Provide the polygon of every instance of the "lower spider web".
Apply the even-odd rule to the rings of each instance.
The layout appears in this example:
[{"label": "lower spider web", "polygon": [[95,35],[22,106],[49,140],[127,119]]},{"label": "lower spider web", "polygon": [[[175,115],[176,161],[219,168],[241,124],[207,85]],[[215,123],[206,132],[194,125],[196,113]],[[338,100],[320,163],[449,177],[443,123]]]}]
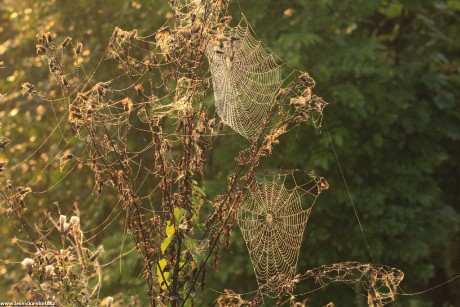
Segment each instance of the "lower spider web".
[{"label": "lower spider web", "polygon": [[283,286],[293,279],[295,274],[300,247],[304,231],[311,209],[302,210],[298,189],[288,190],[284,185],[274,181],[268,181],[264,181],[256,184],[252,193],[240,207],[237,216],[237,220],[243,234],[246,243],[259,285],[259,290],[269,296],[275,297],[283,291]]}]

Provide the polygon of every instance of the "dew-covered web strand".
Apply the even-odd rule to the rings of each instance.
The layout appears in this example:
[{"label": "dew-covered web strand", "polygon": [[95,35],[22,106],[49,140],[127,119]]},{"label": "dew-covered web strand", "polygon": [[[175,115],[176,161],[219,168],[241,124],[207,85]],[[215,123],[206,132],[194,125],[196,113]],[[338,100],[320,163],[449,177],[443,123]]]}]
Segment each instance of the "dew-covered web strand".
[{"label": "dew-covered web strand", "polygon": [[[43,148],[43,147],[55,133],[57,129],[61,130],[60,125],[65,118],[66,117],[65,113],[59,121],[56,117],[57,122],[58,120],[57,124],[47,136],[41,143],[36,150],[35,150],[29,155],[21,161],[14,165],[9,168],[11,172],[12,171],[22,165],[36,155],[37,152]],[[33,63],[24,71],[23,76],[16,81],[7,91],[6,94],[5,94],[0,97],[0,101],[9,93],[22,81],[26,78],[27,72],[36,64],[34,63]],[[51,105],[55,100],[46,99],[46,97],[45,97],[39,97],[41,98],[45,101],[51,102]],[[53,108],[53,113],[54,111],[54,106]]]},{"label": "dew-covered web strand", "polygon": [[358,223],[366,245],[366,247],[369,253],[372,263],[375,263],[374,257],[366,236],[363,225],[362,224],[356,207],[349,188],[347,181],[340,162],[338,155],[333,142],[332,137],[330,133],[324,118],[323,117],[324,126],[325,124],[325,129],[328,135],[329,141],[337,163],[338,167],[348,195],[351,204],[355,214],[356,219]]},{"label": "dew-covered web strand", "polygon": [[32,63],[24,70],[22,78],[20,77],[18,77],[16,81],[12,84],[4,94],[0,93],[0,104],[4,98],[8,96],[8,95],[13,89],[14,88],[21,82],[26,74],[35,64],[36,63]]},{"label": "dew-covered web strand", "polygon": [[[33,152],[20,162],[10,168],[11,171],[14,170],[32,158],[36,155],[38,151],[40,151],[43,147],[45,145],[58,129],[60,125],[56,125],[41,144],[39,145],[37,149],[33,151]],[[67,116],[67,114],[64,114],[60,120],[61,123]]]},{"label": "dew-covered web strand", "polygon": [[437,285],[424,290],[419,291],[414,293],[406,293],[399,285],[398,289],[399,288],[401,292],[397,294],[404,296],[413,296],[423,294],[429,292],[446,285],[454,281],[459,278],[460,278],[460,274],[457,275],[449,279],[448,280]]}]

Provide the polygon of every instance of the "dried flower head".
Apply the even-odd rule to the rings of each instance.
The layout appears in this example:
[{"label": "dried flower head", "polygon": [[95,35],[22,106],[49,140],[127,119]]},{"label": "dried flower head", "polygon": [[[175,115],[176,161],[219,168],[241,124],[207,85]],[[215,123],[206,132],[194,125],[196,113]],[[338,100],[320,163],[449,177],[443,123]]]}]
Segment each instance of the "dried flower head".
[{"label": "dried flower head", "polygon": [[41,45],[36,45],[36,51],[37,55],[39,55],[40,56],[45,54],[47,50],[47,48],[45,46]]},{"label": "dried flower head", "polygon": [[25,258],[21,263],[21,264],[27,271],[30,276],[32,273],[33,266],[34,262],[34,260],[30,258]]},{"label": "dried flower head", "polygon": [[54,271],[55,269],[53,265],[46,265],[45,268],[45,274],[48,276],[52,276],[56,273]]},{"label": "dried flower head", "polygon": [[33,191],[31,189],[30,187],[18,187],[17,190],[20,195],[25,195]]},{"label": "dried flower head", "polygon": [[70,219],[69,224],[73,226],[73,225],[78,226],[79,226],[80,222],[80,218],[77,216],[72,216]]},{"label": "dried flower head", "polygon": [[8,163],[8,161],[6,160],[4,161],[0,161],[0,173],[2,173],[5,169],[5,167]]},{"label": "dried flower head", "polygon": [[71,37],[66,37],[62,43],[61,45],[63,49],[64,48],[69,44],[72,39]]},{"label": "dried flower head", "polygon": [[81,42],[77,42],[75,49],[75,53],[78,55],[80,55],[82,52],[83,48],[83,44]]},{"label": "dried flower head", "polygon": [[10,140],[0,136],[0,149],[4,150],[3,149],[10,143]]},{"label": "dried flower head", "polygon": [[67,223],[66,222],[66,216],[64,215],[60,215],[59,222],[60,230],[61,234],[65,234],[66,232],[66,224],[69,224]]}]

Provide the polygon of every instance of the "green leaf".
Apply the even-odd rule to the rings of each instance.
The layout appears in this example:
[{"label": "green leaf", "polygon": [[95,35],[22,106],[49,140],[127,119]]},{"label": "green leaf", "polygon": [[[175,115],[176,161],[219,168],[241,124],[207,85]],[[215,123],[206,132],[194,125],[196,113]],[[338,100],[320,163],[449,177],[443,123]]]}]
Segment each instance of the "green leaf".
[{"label": "green leaf", "polygon": [[177,207],[175,208],[174,209],[174,215],[176,224],[180,224],[182,220],[182,218],[185,212],[185,210]]},{"label": "green leaf", "polygon": [[166,238],[165,238],[161,244],[160,249],[161,247],[161,251],[163,254],[169,245],[173,237],[171,236]]},{"label": "green leaf", "polygon": [[395,2],[393,2],[386,7],[379,10],[381,14],[389,18],[395,18],[401,15],[402,9],[403,9],[403,5],[399,3]]},{"label": "green leaf", "polygon": [[172,224],[169,220],[167,223],[166,231],[166,235],[167,237],[171,237],[175,233],[175,229],[174,224]]},{"label": "green leaf", "polygon": [[202,189],[198,186],[194,186],[194,191],[201,195],[201,196],[206,197],[206,195],[203,189]]},{"label": "green leaf", "polygon": [[[158,281],[161,286],[161,288],[165,290],[169,286],[170,282],[169,280],[170,274],[169,272],[165,272],[164,270],[165,266],[166,268],[167,262],[165,259],[161,259],[158,263],[157,269],[157,273]],[[163,274],[160,272],[163,271]],[[164,275],[164,279],[163,277]]]}]

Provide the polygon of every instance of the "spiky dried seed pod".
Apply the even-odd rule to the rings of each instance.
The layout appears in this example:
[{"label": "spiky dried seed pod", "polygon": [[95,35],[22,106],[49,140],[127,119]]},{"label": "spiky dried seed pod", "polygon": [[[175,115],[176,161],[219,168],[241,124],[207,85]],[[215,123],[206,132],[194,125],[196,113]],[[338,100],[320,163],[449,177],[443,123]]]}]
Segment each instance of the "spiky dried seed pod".
[{"label": "spiky dried seed pod", "polygon": [[62,75],[60,78],[62,84],[66,87],[70,86],[69,85],[69,84],[65,75]]},{"label": "spiky dried seed pod", "polygon": [[47,48],[45,46],[41,45],[36,45],[36,51],[37,55],[41,56],[45,54],[47,50]]},{"label": "spiky dried seed pod", "polygon": [[48,32],[44,34],[44,36],[47,42],[50,43],[52,42],[52,36],[50,32],[48,30]]},{"label": "spiky dried seed pod", "polygon": [[131,99],[127,98],[126,98],[121,101],[121,102],[125,111],[127,112],[131,112],[132,111],[133,103]]},{"label": "spiky dried seed pod", "polygon": [[290,105],[295,108],[300,107],[302,107],[306,105],[306,99],[303,97],[295,97],[290,99]]},{"label": "spiky dried seed pod", "polygon": [[23,188],[25,187],[18,187],[17,190],[20,195],[25,195],[33,191],[32,190],[30,187]]},{"label": "spiky dried seed pod", "polygon": [[128,36],[129,41],[133,41],[134,39],[135,37],[136,39],[137,33],[137,29],[134,29],[134,30],[130,32],[129,37]]},{"label": "spiky dried seed pod", "polygon": [[62,48],[66,48],[70,42],[71,42],[72,38],[67,36],[61,44]]},{"label": "spiky dried seed pod", "polygon": [[115,38],[115,39],[119,36],[121,29],[117,27],[115,27],[113,34],[113,38]]},{"label": "spiky dried seed pod", "polygon": [[4,161],[0,161],[0,173],[4,171],[5,169],[5,167],[8,163],[8,161],[6,160]]},{"label": "spiky dried seed pod", "polygon": [[208,122],[207,122],[209,127],[213,129],[214,128],[216,127],[216,118],[211,118],[213,119],[208,120]]},{"label": "spiky dried seed pod", "polygon": [[302,92],[301,96],[304,97],[305,97],[306,101],[310,101],[312,98],[312,89],[309,87],[308,87]]},{"label": "spiky dried seed pod", "polygon": [[300,80],[304,82],[307,86],[312,88],[315,87],[316,84],[314,80],[307,72],[303,72],[299,77]]},{"label": "spiky dried seed pod", "polygon": [[4,149],[10,142],[10,140],[2,137],[0,137],[0,149],[3,150],[4,150]]},{"label": "spiky dried seed pod", "polygon": [[83,44],[81,42],[77,42],[75,49],[75,53],[78,55],[80,55],[82,52],[83,48]]},{"label": "spiky dried seed pod", "polygon": [[153,66],[149,60],[144,61],[143,63],[146,67],[148,70],[148,71],[152,72],[153,70]]},{"label": "spiky dried seed pod", "polygon": [[278,93],[275,98],[276,101],[277,99],[277,101],[281,99],[282,96],[286,94],[286,89],[280,89]]},{"label": "spiky dried seed pod", "polygon": [[38,42],[42,44],[45,42],[44,39],[44,35],[42,34],[37,34],[36,37]]}]

